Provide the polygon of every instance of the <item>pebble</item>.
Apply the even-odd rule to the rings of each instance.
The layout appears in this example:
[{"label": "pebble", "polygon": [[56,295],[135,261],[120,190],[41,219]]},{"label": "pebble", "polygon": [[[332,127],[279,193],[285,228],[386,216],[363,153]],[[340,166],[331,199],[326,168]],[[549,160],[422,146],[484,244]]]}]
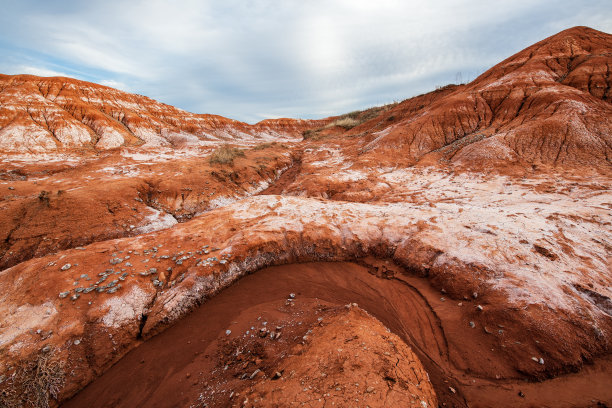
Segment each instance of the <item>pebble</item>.
[{"label": "pebble", "polygon": [[296,297],[295,293],[290,293],[289,296],[290,299],[294,299]]},{"label": "pebble", "polygon": [[469,324],[471,328],[474,328],[475,327],[475,323],[472,321],[470,321]]},{"label": "pebble", "polygon": [[231,330],[228,329],[228,331],[227,329],[225,333],[227,337],[228,336],[231,334]]},{"label": "pebble", "polygon": [[456,391],[453,387],[449,387],[449,389],[454,395],[456,392]]},{"label": "pebble", "polygon": [[75,339],[77,340],[74,340],[73,344],[75,345],[79,345],[81,341],[79,339]]},{"label": "pebble", "polygon": [[483,307],[481,305],[477,305],[476,308],[478,311],[483,311]]},{"label": "pebble", "polygon": [[72,266],[72,265],[68,263],[64,265],[61,268],[62,271],[65,271],[71,268]]}]

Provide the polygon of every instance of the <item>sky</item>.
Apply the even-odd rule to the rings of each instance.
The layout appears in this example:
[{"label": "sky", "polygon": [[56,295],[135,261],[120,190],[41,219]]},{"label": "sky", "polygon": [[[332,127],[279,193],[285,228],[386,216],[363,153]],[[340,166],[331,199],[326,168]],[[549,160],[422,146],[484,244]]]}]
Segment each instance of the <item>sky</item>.
[{"label": "sky", "polygon": [[241,0],[148,0],[144,1],[86,0],[0,0],[0,73],[72,77],[147,96],[192,112],[217,114],[251,123],[270,117],[320,118],[401,100],[432,90],[439,86],[473,80],[487,69],[525,47],[567,28],[582,24],[612,34],[612,10],[609,0],[572,1],[382,0]]}]

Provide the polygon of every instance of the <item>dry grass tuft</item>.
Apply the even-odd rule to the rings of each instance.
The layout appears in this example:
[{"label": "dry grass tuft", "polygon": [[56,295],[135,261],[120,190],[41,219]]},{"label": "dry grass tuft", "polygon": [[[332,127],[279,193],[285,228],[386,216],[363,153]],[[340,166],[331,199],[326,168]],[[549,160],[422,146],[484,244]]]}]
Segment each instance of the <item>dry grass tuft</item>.
[{"label": "dry grass tuft", "polygon": [[0,393],[0,408],[15,408],[19,407],[50,408],[49,402],[50,398],[57,399],[60,389],[64,383],[65,377],[64,366],[63,362],[53,358],[52,353],[41,353],[36,360],[31,362],[17,371],[16,374],[5,382]]},{"label": "dry grass tuft", "polygon": [[243,157],[246,155],[242,149],[236,148],[226,144],[221,146],[212,152],[209,159],[210,164],[233,164],[234,159],[238,157]]},{"label": "dry grass tuft", "polygon": [[361,121],[355,118],[349,116],[345,116],[335,120],[326,125],[325,128],[335,127],[336,126],[341,127],[347,130],[352,128],[362,123]]}]

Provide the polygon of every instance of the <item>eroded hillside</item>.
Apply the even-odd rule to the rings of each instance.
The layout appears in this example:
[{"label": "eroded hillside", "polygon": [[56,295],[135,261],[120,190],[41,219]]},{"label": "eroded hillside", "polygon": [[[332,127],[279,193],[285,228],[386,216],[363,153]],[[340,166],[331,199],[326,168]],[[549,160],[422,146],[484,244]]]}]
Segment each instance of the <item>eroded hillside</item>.
[{"label": "eroded hillside", "polygon": [[[5,149],[0,180],[0,268],[0,388],[4,405],[17,406],[42,395],[70,406],[274,406],[295,399],[317,406],[365,402],[374,407],[387,404],[466,406],[580,406],[611,403],[612,350],[612,138],[612,107],[609,95],[612,36],[582,26],[559,33],[503,61],[469,84],[450,86],[395,104],[318,121],[268,120],[252,126],[222,118],[189,114],[145,98],[73,80],[3,76],[0,142]],[[39,393],[29,387],[38,367],[46,367],[55,374]],[[69,100],[84,105],[73,111]],[[80,128],[64,134],[55,129]]]}]

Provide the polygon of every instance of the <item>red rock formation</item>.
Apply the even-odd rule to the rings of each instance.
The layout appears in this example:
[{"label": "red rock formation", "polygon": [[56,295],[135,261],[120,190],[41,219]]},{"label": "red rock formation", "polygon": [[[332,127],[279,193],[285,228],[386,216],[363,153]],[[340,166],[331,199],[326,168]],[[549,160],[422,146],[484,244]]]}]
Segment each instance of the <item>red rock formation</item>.
[{"label": "red rock formation", "polygon": [[516,54],[495,66],[467,85],[450,86],[428,94],[409,99],[376,117],[346,132],[342,136],[357,136],[352,142],[359,141],[356,152],[364,162],[373,162],[413,164],[423,159],[428,163],[442,159],[461,164],[494,166],[506,163],[512,163],[575,167],[583,166],[609,168],[612,163],[612,99],[610,68],[612,64],[612,36],[586,27],[576,27],[550,37]]},{"label": "red rock formation", "polygon": [[100,85],[63,77],[44,78],[28,75],[0,75],[0,151],[11,152],[45,152],[69,148],[108,149],[126,145],[145,146],[175,146],[187,143],[229,141],[258,142],[301,138],[301,132],[317,122],[289,119],[267,120],[251,125],[219,116],[193,114],[140,95],[131,94]]}]

